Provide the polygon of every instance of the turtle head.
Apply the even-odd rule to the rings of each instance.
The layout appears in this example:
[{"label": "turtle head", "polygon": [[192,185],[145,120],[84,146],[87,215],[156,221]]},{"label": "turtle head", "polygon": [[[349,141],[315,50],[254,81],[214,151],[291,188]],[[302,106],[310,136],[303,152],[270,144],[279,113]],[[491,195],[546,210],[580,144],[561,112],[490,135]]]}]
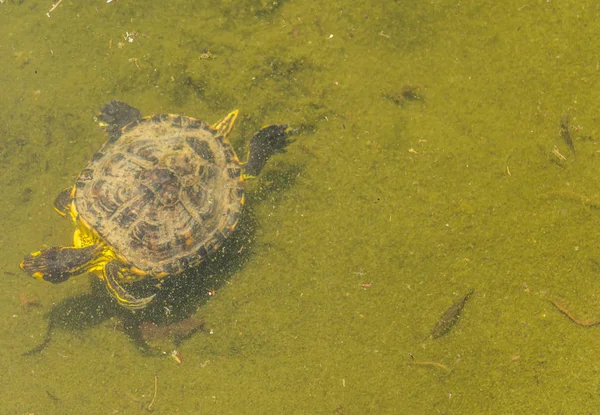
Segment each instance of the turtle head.
[{"label": "turtle head", "polygon": [[61,247],[54,247],[28,255],[24,259],[19,266],[29,274],[37,279],[54,283],[61,283],[73,276],[84,273],[102,251],[101,245],[91,245],[83,248]]},{"label": "turtle head", "polygon": [[285,151],[285,147],[293,141],[289,139],[292,131],[287,125],[271,125],[261,128],[252,138],[250,144],[250,148],[248,160],[245,165],[245,175],[248,177],[253,177],[258,175],[268,160],[273,154]]}]

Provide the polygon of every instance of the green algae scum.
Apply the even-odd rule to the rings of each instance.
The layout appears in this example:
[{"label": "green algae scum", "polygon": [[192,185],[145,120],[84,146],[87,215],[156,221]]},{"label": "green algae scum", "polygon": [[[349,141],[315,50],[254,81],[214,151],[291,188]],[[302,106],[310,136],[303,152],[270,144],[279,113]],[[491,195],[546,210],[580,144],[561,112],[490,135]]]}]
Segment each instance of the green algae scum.
[{"label": "green algae scum", "polygon": [[[597,321],[600,315],[600,181],[599,61],[596,41],[600,24],[596,2],[453,1],[417,2],[196,1],[174,0],[160,2],[1,0],[0,5],[0,183],[3,191],[0,206],[0,315],[2,411],[8,414],[132,414],[150,411],[157,414],[398,414],[503,414],[594,413],[600,408],[598,327],[584,327],[569,320],[548,299],[559,299],[579,322]],[[178,114],[213,124],[238,108],[236,126],[228,137],[233,151],[245,162],[250,138],[264,126],[285,123],[294,128],[296,142],[271,158],[256,179],[245,183],[245,203],[234,231],[212,255],[172,278],[149,278],[130,284],[111,271],[110,285],[87,272],[58,284],[40,282],[18,268],[27,253],[73,245],[73,226],[54,212],[52,202],[59,192],[77,182],[78,174],[107,138],[94,119],[103,105],[114,100],[126,102],[144,114]],[[136,300],[156,296],[146,308],[129,311],[106,294],[107,287],[122,297],[121,287]],[[438,332],[448,333],[433,340],[427,336],[441,315]],[[472,286],[477,293],[461,301]]]}]

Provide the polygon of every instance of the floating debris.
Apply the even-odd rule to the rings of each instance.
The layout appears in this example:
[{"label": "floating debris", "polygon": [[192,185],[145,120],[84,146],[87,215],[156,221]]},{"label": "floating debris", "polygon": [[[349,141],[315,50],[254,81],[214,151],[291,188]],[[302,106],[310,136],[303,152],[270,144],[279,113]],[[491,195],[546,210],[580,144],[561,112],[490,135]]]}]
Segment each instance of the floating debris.
[{"label": "floating debris", "polygon": [[152,407],[154,404],[157,396],[158,388],[158,376],[154,376],[154,392],[152,400],[149,405],[148,404],[147,410],[151,412],[152,411]]},{"label": "floating debris", "polygon": [[432,330],[430,336],[434,339],[438,338],[446,334],[454,325],[458,321],[461,312],[469,298],[474,293],[474,289],[471,289],[466,295],[456,302],[449,307],[446,311],[440,318]]},{"label": "floating debris", "polygon": [[61,4],[62,0],[58,0],[55,4],[53,4],[51,8],[46,14],[46,15],[49,19],[51,13]]},{"label": "floating debris", "polygon": [[414,101],[421,101],[422,99],[420,91],[420,88],[415,86],[405,85],[400,91],[396,91],[389,93],[384,93],[383,96],[384,99],[390,100],[397,105],[402,106],[407,102]]},{"label": "floating debris", "polygon": [[20,298],[19,296],[20,303],[22,308],[26,311],[30,310],[32,308],[43,308],[42,304],[35,298],[31,298],[25,295],[27,294],[24,293],[20,293]]},{"label": "floating debris", "polygon": [[600,325],[600,321],[581,320],[577,318],[572,314],[568,310],[562,302],[558,300],[550,299],[550,303],[554,305],[558,310],[566,316],[572,321],[580,326],[589,327]]},{"label": "floating debris", "polygon": [[410,361],[406,363],[408,364],[406,365],[425,366],[429,366],[437,368],[449,373],[450,369],[448,367],[440,363],[435,362],[431,361]]},{"label": "floating debris", "polygon": [[193,318],[166,325],[161,325],[151,322],[144,322],[139,326],[140,332],[144,341],[149,341],[157,339],[171,338],[173,340],[177,343],[188,338],[197,331],[203,328],[204,324],[204,320],[200,319]]}]

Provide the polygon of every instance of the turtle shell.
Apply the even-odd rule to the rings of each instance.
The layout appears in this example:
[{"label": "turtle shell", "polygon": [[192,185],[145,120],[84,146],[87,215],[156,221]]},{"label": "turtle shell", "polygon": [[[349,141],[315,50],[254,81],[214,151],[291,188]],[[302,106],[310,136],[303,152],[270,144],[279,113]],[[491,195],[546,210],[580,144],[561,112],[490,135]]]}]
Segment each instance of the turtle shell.
[{"label": "turtle shell", "polygon": [[123,128],[120,135],[112,138],[96,153],[79,176],[75,186],[74,204],[80,222],[106,242],[121,259],[144,273],[159,277],[180,272],[199,263],[218,248],[234,229],[242,208],[244,195],[240,163],[231,145],[223,134],[199,120],[177,115],[160,115],[141,119]]}]

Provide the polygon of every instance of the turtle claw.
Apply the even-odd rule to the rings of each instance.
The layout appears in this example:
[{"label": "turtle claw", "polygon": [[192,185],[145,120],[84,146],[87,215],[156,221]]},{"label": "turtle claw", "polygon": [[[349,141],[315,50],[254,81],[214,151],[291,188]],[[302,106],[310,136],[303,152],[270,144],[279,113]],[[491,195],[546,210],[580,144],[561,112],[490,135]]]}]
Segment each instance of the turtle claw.
[{"label": "turtle claw", "polygon": [[104,279],[106,283],[106,286],[109,292],[117,301],[119,305],[131,310],[140,310],[145,308],[154,298],[156,294],[154,294],[148,297],[141,298],[137,298],[132,295],[121,285],[119,281],[121,273],[120,269],[121,267],[119,263],[115,262],[110,262],[105,265],[104,272]]}]

